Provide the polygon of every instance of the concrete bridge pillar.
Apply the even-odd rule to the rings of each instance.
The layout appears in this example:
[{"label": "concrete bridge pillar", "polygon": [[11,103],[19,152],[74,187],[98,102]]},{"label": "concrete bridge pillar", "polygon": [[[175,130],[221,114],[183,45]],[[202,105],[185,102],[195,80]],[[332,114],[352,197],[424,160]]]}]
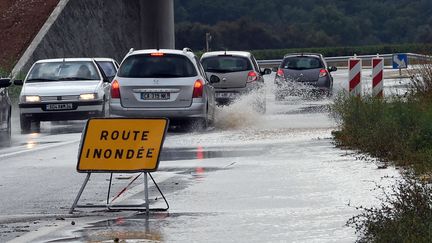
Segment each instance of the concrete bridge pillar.
[{"label": "concrete bridge pillar", "polygon": [[174,0],[140,0],[140,7],[141,41],[141,49],[157,48],[175,49],[174,24]]}]

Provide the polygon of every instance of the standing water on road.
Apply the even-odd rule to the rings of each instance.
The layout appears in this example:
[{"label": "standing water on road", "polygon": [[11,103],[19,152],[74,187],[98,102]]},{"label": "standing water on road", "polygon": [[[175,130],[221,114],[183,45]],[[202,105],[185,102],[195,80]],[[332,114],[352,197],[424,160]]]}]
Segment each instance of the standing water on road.
[{"label": "standing water on road", "polygon": [[[329,98],[315,99],[292,95],[281,101],[275,101],[271,86],[273,81],[271,76],[266,80],[267,90],[267,112],[262,114],[253,110],[253,95],[248,95],[231,105],[218,108],[214,128],[199,132],[187,133],[170,133],[166,138],[158,172],[152,173],[170,204],[169,213],[153,213],[147,221],[144,216],[129,212],[119,213],[117,218],[111,213],[100,213],[92,217],[73,218],[75,225],[66,227],[46,234],[28,234],[26,239],[33,241],[68,240],[73,239],[77,241],[147,240],[175,242],[255,242],[286,241],[309,242],[313,241],[334,242],[353,242],[356,238],[354,229],[344,226],[347,220],[358,213],[351,205],[371,206],[379,203],[374,190],[376,183],[383,185],[390,184],[399,173],[393,168],[378,170],[376,164],[359,159],[356,153],[335,148],[331,138],[331,131],[337,128],[328,113]],[[43,151],[17,158],[9,157],[6,169],[3,173],[11,178],[19,176],[18,171],[30,171],[35,167],[30,158],[40,158],[39,173],[35,179],[31,176],[24,176],[27,187],[26,194],[21,194],[13,184],[4,179],[0,181],[7,193],[33,202],[33,213],[65,213],[82,180],[82,175],[74,176],[72,180],[53,181],[48,175],[43,183],[51,182],[48,191],[40,192],[44,188],[32,189],[32,185],[40,185],[42,172],[53,174],[52,168],[60,168],[57,177],[67,178],[75,174],[77,142],[68,148],[52,147],[49,153],[51,158],[42,157]],[[139,200],[145,197],[139,182],[116,201],[120,202]],[[94,202],[97,195],[106,196],[106,181],[102,182],[82,199]],[[164,206],[155,188],[150,187],[151,209]],[[16,211],[16,206],[5,200],[0,202],[4,209],[3,214]],[[65,140],[79,139],[79,133],[62,135],[58,134],[51,139]],[[64,196],[53,199],[48,196],[57,190],[62,191]],[[344,79],[335,80],[335,87],[339,87]],[[114,182],[127,184],[129,180],[122,179]],[[13,169],[16,163],[20,166],[20,170]],[[43,199],[38,196],[43,193],[48,197]],[[57,202],[55,206],[49,204],[53,201]],[[31,196],[31,191],[39,194]],[[20,162],[26,159],[30,162]]]}]

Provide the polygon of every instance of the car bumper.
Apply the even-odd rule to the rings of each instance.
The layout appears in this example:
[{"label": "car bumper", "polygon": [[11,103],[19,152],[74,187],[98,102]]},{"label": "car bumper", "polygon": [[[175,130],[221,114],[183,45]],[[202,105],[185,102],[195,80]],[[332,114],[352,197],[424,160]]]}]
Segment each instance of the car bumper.
[{"label": "car bumper", "polygon": [[[243,95],[245,95],[255,91],[258,93],[259,92],[264,91],[264,89],[262,89],[262,85],[249,85],[244,88],[230,88],[224,89],[216,88],[215,91],[215,99],[218,105],[225,105],[231,103]],[[262,92],[264,97],[265,96],[264,92]]]},{"label": "car bumper", "polygon": [[87,118],[101,115],[103,111],[103,101],[79,102],[70,102],[54,103],[57,104],[61,104],[72,103],[72,109],[66,110],[46,110],[47,105],[52,103],[41,103],[35,104],[21,103],[19,104],[20,112],[22,116],[32,120],[47,121],[77,120],[87,119]]},{"label": "car bumper", "polygon": [[119,100],[111,100],[110,105],[110,115],[113,117],[149,117],[165,117],[171,119],[197,118],[203,118],[207,117],[207,110],[206,103],[193,101],[191,107],[177,108],[126,108],[122,106]]},{"label": "car bumper", "polygon": [[294,88],[301,88],[303,87],[305,89],[310,88],[314,88],[318,89],[327,90],[331,88],[331,83],[330,79],[326,78],[321,78],[314,82],[303,82],[289,81],[277,79],[275,81],[277,88],[291,87]]}]

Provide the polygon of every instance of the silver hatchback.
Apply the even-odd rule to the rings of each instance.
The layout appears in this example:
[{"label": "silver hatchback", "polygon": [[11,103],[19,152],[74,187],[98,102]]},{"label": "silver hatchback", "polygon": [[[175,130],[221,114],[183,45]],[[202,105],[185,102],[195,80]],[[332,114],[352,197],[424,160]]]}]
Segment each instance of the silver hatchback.
[{"label": "silver hatchback", "polygon": [[128,53],[121,64],[118,72],[111,85],[111,90],[110,111],[112,116],[133,117],[164,117],[169,118],[171,123],[179,121],[182,123],[186,120],[190,124],[196,124],[205,127],[214,121],[215,109],[215,103],[214,88],[207,78],[203,69],[198,59],[189,48],[182,50],[159,49],[132,51]]},{"label": "silver hatchback", "polygon": [[209,76],[216,82],[214,86],[216,90],[216,100],[219,105],[228,105],[243,95],[254,92],[255,99],[253,104],[257,111],[265,112],[265,91],[263,75],[271,73],[271,69],[265,69],[261,71],[255,58],[250,52],[240,51],[217,51],[204,53],[201,58],[201,62],[206,73]]}]

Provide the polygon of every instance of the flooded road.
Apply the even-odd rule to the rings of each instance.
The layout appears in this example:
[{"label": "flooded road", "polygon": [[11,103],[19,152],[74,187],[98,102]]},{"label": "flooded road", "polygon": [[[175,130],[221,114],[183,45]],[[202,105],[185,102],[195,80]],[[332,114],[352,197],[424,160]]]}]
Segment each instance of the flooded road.
[{"label": "flooded road", "polygon": [[[15,240],[19,242],[112,242],[116,240],[127,242],[267,242],[271,241],[324,242],[353,242],[356,238],[354,230],[345,226],[345,222],[359,211],[347,204],[368,206],[377,204],[377,192],[373,190],[377,184],[391,184],[398,173],[394,168],[378,169],[377,165],[354,152],[335,148],[330,134],[337,126],[329,115],[330,99],[311,99],[299,97],[288,97],[285,101],[274,102],[271,77],[266,80],[267,88],[267,113],[263,115],[255,112],[249,104],[251,97],[246,97],[233,105],[218,109],[216,125],[207,131],[187,133],[171,131],[166,138],[158,171],[152,174],[168,201],[170,208],[165,212],[153,212],[148,216],[129,211],[113,212],[81,210],[72,216],[67,213],[77,193],[85,175],[76,173],[76,158],[83,122],[60,124],[42,123],[40,134],[14,134],[11,144],[0,149],[0,160],[3,167],[0,173],[0,241]],[[105,203],[109,174],[93,175],[80,203]],[[116,203],[143,203],[142,175],[116,199]],[[114,178],[111,200],[139,174],[116,174]],[[151,208],[166,208],[165,204],[156,187],[150,182]],[[343,89],[347,74],[344,69],[335,74],[335,93]]]}]

